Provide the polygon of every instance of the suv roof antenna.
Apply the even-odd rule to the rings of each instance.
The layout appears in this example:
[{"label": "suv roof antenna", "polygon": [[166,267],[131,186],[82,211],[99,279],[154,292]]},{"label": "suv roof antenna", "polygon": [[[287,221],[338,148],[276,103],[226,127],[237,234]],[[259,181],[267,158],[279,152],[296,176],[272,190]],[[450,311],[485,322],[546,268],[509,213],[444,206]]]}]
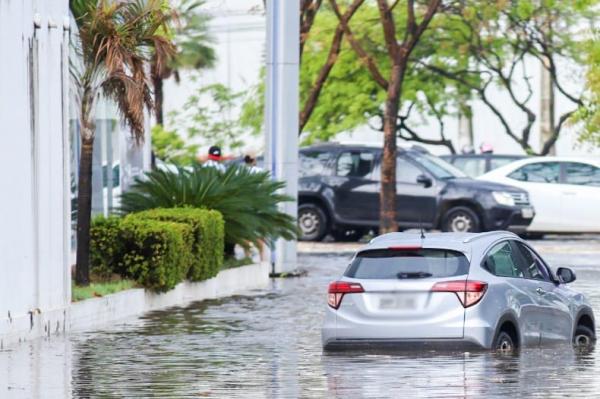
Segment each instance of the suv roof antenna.
[{"label": "suv roof antenna", "polygon": [[419,223],[420,233],[420,237],[422,240],[426,238],[424,232],[422,221],[422,215],[420,211],[419,213]]}]

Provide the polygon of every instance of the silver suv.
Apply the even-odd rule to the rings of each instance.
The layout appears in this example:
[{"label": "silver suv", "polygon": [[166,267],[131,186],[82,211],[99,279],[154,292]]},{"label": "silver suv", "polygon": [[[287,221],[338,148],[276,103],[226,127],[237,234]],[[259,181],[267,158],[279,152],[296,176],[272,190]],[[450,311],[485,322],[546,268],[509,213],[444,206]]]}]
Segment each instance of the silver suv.
[{"label": "silver suv", "polygon": [[584,295],[568,288],[566,284],[575,280],[575,273],[567,268],[559,268],[555,275],[535,250],[513,233],[498,231],[478,234],[466,233],[439,233],[426,235],[399,233],[386,234],[375,238],[355,255],[342,277],[329,285],[328,306],[322,330],[322,342],[325,349],[352,348],[363,345],[390,345],[394,347],[475,347],[511,352],[518,348],[560,343],[572,343],[578,347],[591,347],[595,341],[595,322],[592,309]]}]

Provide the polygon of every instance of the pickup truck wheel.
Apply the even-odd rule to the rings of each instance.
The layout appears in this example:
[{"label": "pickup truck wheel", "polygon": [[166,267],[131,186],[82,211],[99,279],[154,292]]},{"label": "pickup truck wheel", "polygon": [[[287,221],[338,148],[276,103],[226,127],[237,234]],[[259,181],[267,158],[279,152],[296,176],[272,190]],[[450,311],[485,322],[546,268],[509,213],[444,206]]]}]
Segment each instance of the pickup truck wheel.
[{"label": "pickup truck wheel", "polygon": [[303,204],[298,207],[298,217],[297,221],[300,232],[299,239],[301,241],[319,241],[323,239],[327,233],[327,217],[324,211],[317,205],[308,203],[309,204]]},{"label": "pickup truck wheel", "polygon": [[458,206],[450,209],[445,214],[442,225],[442,230],[445,232],[480,232],[480,220],[476,213],[471,209],[465,206]]}]

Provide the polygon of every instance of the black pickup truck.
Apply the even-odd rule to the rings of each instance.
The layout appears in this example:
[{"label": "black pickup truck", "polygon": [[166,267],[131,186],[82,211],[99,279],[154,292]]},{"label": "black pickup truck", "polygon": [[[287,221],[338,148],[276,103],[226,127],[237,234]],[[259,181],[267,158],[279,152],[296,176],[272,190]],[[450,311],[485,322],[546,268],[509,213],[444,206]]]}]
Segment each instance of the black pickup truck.
[{"label": "black pickup truck", "polygon": [[[422,228],[458,232],[474,232],[500,229],[523,232],[533,219],[534,213],[526,191],[514,187],[471,179],[451,165],[419,148],[398,149],[397,166],[397,220],[400,229]],[[339,240],[356,239],[371,229],[376,230],[379,223],[380,163],[382,152],[380,148],[358,145],[323,144],[300,149],[300,172],[298,199],[298,223],[301,233],[301,240],[319,241],[329,233]]]}]

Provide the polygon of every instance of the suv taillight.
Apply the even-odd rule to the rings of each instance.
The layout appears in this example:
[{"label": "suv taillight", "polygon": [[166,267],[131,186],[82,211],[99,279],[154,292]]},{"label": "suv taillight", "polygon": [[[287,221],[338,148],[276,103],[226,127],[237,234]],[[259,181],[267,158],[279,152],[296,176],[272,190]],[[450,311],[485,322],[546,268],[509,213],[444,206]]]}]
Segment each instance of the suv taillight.
[{"label": "suv taillight", "polygon": [[459,280],[457,281],[453,281],[439,282],[434,285],[431,290],[433,292],[452,292],[456,294],[462,305],[466,308],[474,305],[480,301],[484,295],[487,288],[487,283],[479,281],[466,280]]},{"label": "suv taillight", "polygon": [[360,293],[364,292],[362,285],[358,283],[347,282],[343,281],[336,281],[329,284],[328,293],[328,305],[334,309],[338,309],[345,294],[356,293]]}]

